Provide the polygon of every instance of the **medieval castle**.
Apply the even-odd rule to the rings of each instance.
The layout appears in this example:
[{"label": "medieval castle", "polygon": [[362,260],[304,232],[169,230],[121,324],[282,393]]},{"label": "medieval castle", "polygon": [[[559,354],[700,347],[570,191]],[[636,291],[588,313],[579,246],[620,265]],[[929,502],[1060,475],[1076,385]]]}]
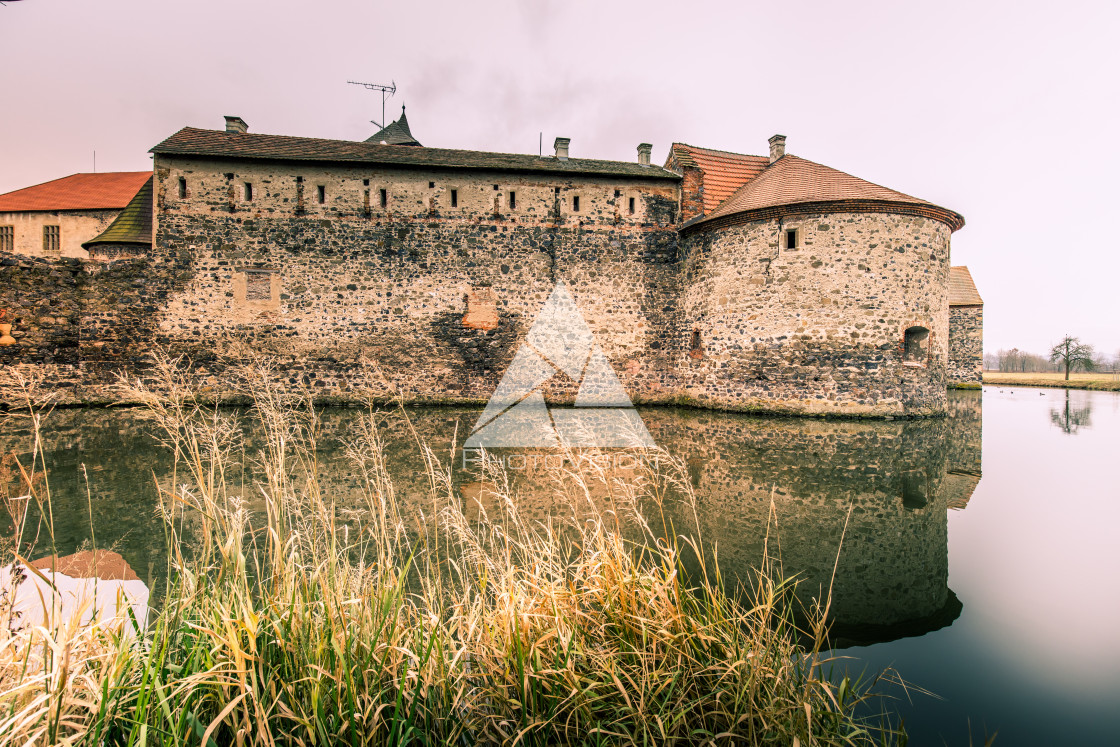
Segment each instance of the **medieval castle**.
[{"label": "medieval castle", "polygon": [[[785,137],[771,137],[768,156],[744,155],[673,143],[664,166],[653,165],[650,144],[640,144],[633,163],[570,158],[568,138],[559,138],[547,157],[424,147],[413,137],[405,113],[365,142],[254,134],[239,117],[227,117],[225,131],[184,128],[153,147],[153,173],[80,175],[0,196],[0,305],[11,333],[0,338],[0,369],[34,372],[70,403],[112,402],[115,373],[141,370],[154,346],[188,358],[206,386],[220,398],[225,371],[251,353],[269,355],[292,387],[307,387],[323,402],[398,395],[414,403],[485,402],[543,304],[559,281],[566,284],[627,392],[636,403],[686,403],[713,408],[797,414],[882,417],[944,414],[947,386],[980,384],[983,304],[965,267],[950,267],[950,237],[965,221],[952,211],[785,152]],[[552,403],[571,402],[575,387],[561,376],[545,394]]]}]

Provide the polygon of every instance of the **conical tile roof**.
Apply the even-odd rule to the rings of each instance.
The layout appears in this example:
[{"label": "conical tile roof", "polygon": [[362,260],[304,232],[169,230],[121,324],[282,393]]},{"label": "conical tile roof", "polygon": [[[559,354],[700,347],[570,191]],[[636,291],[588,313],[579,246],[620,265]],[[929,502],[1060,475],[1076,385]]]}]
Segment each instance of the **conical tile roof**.
[{"label": "conical tile roof", "polygon": [[929,202],[867,181],[830,167],[787,153],[740,187],[714,210],[692,225],[701,224],[735,215],[748,214],[799,205],[827,204],[831,210],[839,207],[891,203],[908,206],[943,220],[955,230],[964,225],[964,219],[958,214]]},{"label": "conical tile roof", "polygon": [[404,106],[402,106],[402,113],[399,119],[391,123],[369,138],[364,142],[394,145],[421,146],[420,142],[416,140],[410,131]]},{"label": "conical tile roof", "polygon": [[88,250],[94,246],[102,244],[129,244],[150,247],[152,243],[153,229],[152,217],[153,213],[153,181],[150,175],[147,180],[109,226],[99,235],[83,243],[82,247]]}]

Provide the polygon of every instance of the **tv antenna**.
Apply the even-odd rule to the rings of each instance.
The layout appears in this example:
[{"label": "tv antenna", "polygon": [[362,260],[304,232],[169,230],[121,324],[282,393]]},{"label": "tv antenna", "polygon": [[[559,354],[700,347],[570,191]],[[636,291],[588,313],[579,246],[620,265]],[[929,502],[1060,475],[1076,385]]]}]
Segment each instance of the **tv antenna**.
[{"label": "tv antenna", "polygon": [[[387,99],[395,94],[396,90],[395,81],[392,81],[390,85],[377,84],[353,81],[346,81],[350,84],[361,86],[373,91],[380,91],[382,95],[382,121],[385,122],[385,103]],[[384,129],[385,124],[372,120],[371,123],[375,124],[379,129]]]}]

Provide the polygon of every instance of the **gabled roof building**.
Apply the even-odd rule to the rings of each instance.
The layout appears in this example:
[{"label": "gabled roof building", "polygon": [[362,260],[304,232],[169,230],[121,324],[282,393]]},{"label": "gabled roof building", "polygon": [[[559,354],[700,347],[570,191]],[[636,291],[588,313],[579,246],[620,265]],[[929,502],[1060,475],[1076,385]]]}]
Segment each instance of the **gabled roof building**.
[{"label": "gabled roof building", "polygon": [[88,255],[81,245],[105,229],[129,203],[145,183],[150,180],[152,171],[139,172],[79,173],[0,195],[0,251],[32,256],[84,258]]}]

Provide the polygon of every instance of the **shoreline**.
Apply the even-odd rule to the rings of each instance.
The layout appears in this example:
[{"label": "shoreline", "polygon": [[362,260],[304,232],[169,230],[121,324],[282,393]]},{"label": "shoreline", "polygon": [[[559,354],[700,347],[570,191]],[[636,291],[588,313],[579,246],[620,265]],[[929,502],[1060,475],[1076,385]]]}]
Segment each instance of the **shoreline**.
[{"label": "shoreline", "polygon": [[1041,388],[1072,389],[1120,392],[1120,381],[1113,381],[1105,378],[1077,379],[1072,378],[1068,381],[1062,378],[1049,379],[1046,374],[1027,374],[992,372],[983,372],[983,385],[988,386],[997,385]]}]

